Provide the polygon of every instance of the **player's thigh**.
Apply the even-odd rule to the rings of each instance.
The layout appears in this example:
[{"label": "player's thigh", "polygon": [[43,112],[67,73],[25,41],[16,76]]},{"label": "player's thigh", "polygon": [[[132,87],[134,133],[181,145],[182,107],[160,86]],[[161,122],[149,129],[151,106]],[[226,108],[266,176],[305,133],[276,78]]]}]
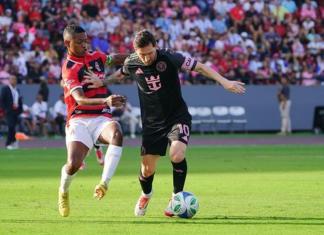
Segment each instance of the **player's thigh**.
[{"label": "player's thigh", "polygon": [[73,167],[77,169],[80,167],[83,161],[87,155],[89,149],[86,145],[81,142],[77,141],[72,141],[68,143],[67,148],[67,154],[68,152],[67,158],[67,162]]},{"label": "player's thigh", "polygon": [[69,124],[66,128],[66,145],[69,150],[69,146],[71,142],[80,142],[86,146],[89,150],[92,148],[94,142],[93,141],[92,136],[87,127],[87,125],[88,119],[77,118],[75,119],[70,119]]},{"label": "player's thigh", "polygon": [[141,157],[141,171],[143,176],[146,177],[147,177],[151,176],[155,172],[158,160],[160,159],[160,156],[158,155],[146,154]]},{"label": "player's thigh", "polygon": [[142,136],[141,156],[150,155],[152,155],[165,156],[167,147],[168,147],[168,141],[167,134],[165,130],[161,130],[163,131],[151,132],[144,132]]},{"label": "player's thigh", "polygon": [[98,116],[100,117],[93,118],[90,123],[88,127],[92,135],[92,138],[94,142],[98,141],[104,144],[111,144],[119,146],[123,145],[122,144],[122,133],[121,128],[118,122],[113,120],[113,119],[103,116]]},{"label": "player's thigh", "polygon": [[180,162],[184,159],[185,155],[185,152],[189,141],[191,128],[191,122],[188,120],[183,120],[183,121],[173,125],[168,135],[168,136],[170,143],[171,141],[169,154],[172,162]]},{"label": "player's thigh", "polygon": [[172,126],[167,136],[171,143],[173,141],[178,141],[182,142],[187,145],[188,144],[191,132],[191,121],[189,120],[184,120],[182,121],[177,123],[173,125]]}]

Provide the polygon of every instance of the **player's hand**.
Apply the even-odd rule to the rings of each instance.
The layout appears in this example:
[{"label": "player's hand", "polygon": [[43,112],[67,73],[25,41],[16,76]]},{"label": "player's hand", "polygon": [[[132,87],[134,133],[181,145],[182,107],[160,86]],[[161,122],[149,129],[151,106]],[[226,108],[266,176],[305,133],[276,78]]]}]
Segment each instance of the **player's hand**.
[{"label": "player's hand", "polygon": [[121,95],[113,95],[109,96],[106,100],[107,105],[111,107],[115,107],[120,108],[124,106],[125,106],[126,101],[126,97]]},{"label": "player's hand", "polygon": [[84,83],[88,84],[88,88],[98,88],[104,86],[104,84],[103,80],[99,78],[100,77],[93,72],[94,71],[88,70],[89,71],[85,71],[84,79],[85,77]]},{"label": "player's hand", "polygon": [[223,84],[224,88],[229,91],[235,93],[240,94],[244,94],[246,89],[245,90],[244,84],[245,86],[245,83],[237,81],[231,81],[227,80],[225,84]]}]

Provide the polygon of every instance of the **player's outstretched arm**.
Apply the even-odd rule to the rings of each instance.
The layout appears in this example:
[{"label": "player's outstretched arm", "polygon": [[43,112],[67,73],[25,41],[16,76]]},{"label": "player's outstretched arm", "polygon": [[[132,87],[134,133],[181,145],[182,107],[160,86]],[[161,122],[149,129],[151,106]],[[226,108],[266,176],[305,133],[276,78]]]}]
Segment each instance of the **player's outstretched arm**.
[{"label": "player's outstretched arm", "polygon": [[194,69],[194,71],[195,71],[205,76],[218,82],[227,90],[231,92],[241,94],[245,93],[245,89],[244,85],[246,85],[242,82],[229,80],[222,76],[210,67],[206,65],[199,62],[198,61]]},{"label": "player's outstretched arm", "polygon": [[122,65],[127,57],[130,55],[128,54],[111,54],[107,56],[106,64],[107,66]]},{"label": "player's outstretched arm", "polygon": [[113,106],[116,107],[120,107],[125,105],[126,99],[124,96],[120,95],[112,95],[106,98],[89,98],[85,96],[83,90],[80,88],[73,91],[72,90],[72,95],[76,102],[80,105],[97,105],[106,104],[111,107]]},{"label": "player's outstretched arm", "polygon": [[85,71],[84,79],[85,78],[84,82],[90,85],[87,86],[90,88],[96,88],[108,85],[109,84],[122,80],[125,76],[122,74],[120,70],[117,70],[116,72],[109,76],[105,79],[100,79],[95,73],[90,70],[89,71]]}]

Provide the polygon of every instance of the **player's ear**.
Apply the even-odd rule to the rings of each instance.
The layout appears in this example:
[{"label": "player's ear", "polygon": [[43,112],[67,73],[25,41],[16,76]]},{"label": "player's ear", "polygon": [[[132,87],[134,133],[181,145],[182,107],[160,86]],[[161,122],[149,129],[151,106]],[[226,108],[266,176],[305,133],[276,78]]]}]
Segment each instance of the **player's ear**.
[{"label": "player's ear", "polygon": [[68,49],[70,46],[70,40],[64,40],[64,44]]}]

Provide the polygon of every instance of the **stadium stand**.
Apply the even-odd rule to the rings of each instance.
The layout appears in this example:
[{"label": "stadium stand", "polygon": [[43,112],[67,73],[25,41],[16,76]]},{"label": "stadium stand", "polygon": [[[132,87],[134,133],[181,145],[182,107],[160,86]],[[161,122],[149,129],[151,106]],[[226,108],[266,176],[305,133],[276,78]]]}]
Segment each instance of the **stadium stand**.
[{"label": "stadium stand", "polygon": [[[60,67],[65,51],[62,39],[62,30],[68,23],[76,23],[84,27],[89,34],[89,43],[92,48],[112,53],[119,52],[123,53],[132,51],[131,40],[135,31],[144,27],[149,29],[158,35],[158,46],[171,48],[184,53],[189,52],[195,57],[210,65],[228,78],[241,80],[249,84],[275,84],[282,76],[286,76],[292,84],[298,84],[308,86],[323,84],[324,80],[324,50],[323,33],[324,7],[322,1],[262,0],[176,0],[172,1],[118,0],[107,1],[101,0],[77,0],[63,1],[47,0],[43,1],[37,0],[27,1],[0,1],[0,84],[5,84],[9,75],[13,73],[18,76],[20,83],[38,83],[44,78],[49,84],[58,83],[60,79]],[[181,75],[181,84],[210,84],[212,81],[194,73]]]}]

